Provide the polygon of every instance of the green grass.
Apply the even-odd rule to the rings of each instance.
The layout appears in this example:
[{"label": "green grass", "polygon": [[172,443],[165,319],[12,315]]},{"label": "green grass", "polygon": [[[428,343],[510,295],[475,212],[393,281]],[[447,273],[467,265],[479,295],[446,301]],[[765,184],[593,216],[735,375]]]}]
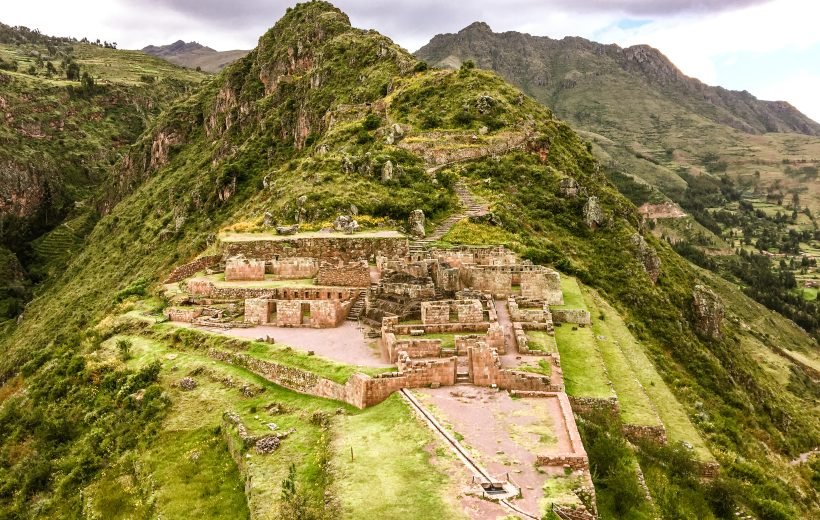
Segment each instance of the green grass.
[{"label": "green grass", "polygon": [[[617,313],[609,312],[605,314],[610,323],[609,332],[614,342],[619,346],[624,358],[628,361],[634,375],[641,384],[666,428],[668,439],[672,442],[686,442],[692,445],[698,459],[704,461],[713,461],[714,457],[707,447],[704,441],[690,420],[686,411],[665,383],[641,345],[634,339]],[[641,417],[640,399],[636,394],[627,392],[627,401],[635,416]]]},{"label": "green grass", "polygon": [[614,397],[614,392],[610,386],[604,363],[599,352],[596,347],[592,328],[588,327],[574,329],[572,325],[566,324],[555,328],[555,339],[558,347],[566,390],[569,395],[575,397],[607,398]]},{"label": "green grass", "polygon": [[[615,311],[601,300],[588,289],[584,295],[589,309],[596,317],[603,313],[606,319],[597,319],[593,321],[592,329],[610,378],[619,401],[621,419],[626,424],[655,426],[662,424],[654,409],[651,401],[633,372],[631,367],[614,336],[612,330],[623,326]],[[622,335],[630,333],[621,329]]]},{"label": "green grass", "polygon": [[[455,492],[449,479],[439,466],[443,464],[458,464],[448,450],[434,450],[436,443],[432,434],[412,413],[398,395],[394,395],[383,403],[358,414],[339,417],[335,429],[333,466],[338,474],[338,492],[341,499],[344,517],[353,520],[418,518],[460,519],[465,517],[454,502]],[[349,456],[353,448],[353,461]]]},{"label": "green grass", "polygon": [[577,281],[573,276],[561,275],[561,288],[564,299],[564,305],[551,306],[551,308],[560,309],[586,309],[584,299]]},{"label": "green grass", "polygon": [[528,341],[527,345],[529,350],[544,352],[557,352],[557,344],[554,336],[549,334],[545,331],[529,330],[531,331],[525,331]]},{"label": "green grass", "polygon": [[513,250],[517,250],[522,247],[520,237],[509,232],[500,227],[486,225],[471,222],[465,219],[458,222],[442,237],[441,242],[449,244],[480,245],[504,245]]},{"label": "green grass", "polygon": [[399,339],[438,339],[442,341],[442,349],[451,349],[455,348],[455,336],[458,334],[448,333],[430,333],[419,336],[403,335],[396,336]]},{"label": "green grass", "polygon": [[517,370],[534,373],[546,376],[552,376],[552,366],[550,362],[544,359],[539,359],[536,365],[525,364],[514,368]]}]

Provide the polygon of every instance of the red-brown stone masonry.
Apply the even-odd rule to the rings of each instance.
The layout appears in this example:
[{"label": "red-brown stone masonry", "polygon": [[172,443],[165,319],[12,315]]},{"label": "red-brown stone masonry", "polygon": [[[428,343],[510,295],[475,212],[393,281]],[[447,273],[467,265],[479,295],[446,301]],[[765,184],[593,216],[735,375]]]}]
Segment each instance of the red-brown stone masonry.
[{"label": "red-brown stone masonry", "polygon": [[222,255],[211,255],[198,258],[193,261],[175,268],[168,276],[164,283],[173,283],[178,282],[210,267],[214,267],[221,262]]}]

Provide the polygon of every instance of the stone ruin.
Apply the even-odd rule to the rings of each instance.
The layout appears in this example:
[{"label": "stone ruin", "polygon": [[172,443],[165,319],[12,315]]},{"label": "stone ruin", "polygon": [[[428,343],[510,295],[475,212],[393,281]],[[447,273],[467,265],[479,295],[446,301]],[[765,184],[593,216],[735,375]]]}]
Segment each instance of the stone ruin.
[{"label": "stone ruin", "polygon": [[[385,358],[398,369],[372,377],[356,373],[344,384],[336,383],[308,371],[249,356],[239,351],[209,350],[209,357],[245,368],[273,382],[303,393],[340,400],[361,408],[377,404],[399,389],[467,384],[506,390],[519,396],[557,399],[573,432],[577,431],[564,387],[557,350],[545,351],[530,348],[527,331],[540,331],[551,337],[556,323],[590,324],[592,319],[586,310],[555,308],[564,304],[559,272],[523,260],[505,247],[410,248],[406,236],[349,234],[350,222],[341,218],[338,233],[277,235],[223,242],[221,257],[196,260],[175,270],[174,278],[181,291],[165,311],[169,319],[210,327],[280,327],[337,328],[348,320],[356,320],[377,339]],[[263,454],[277,449],[283,436],[250,437],[236,417],[226,416],[226,421],[241,443],[236,452],[253,448]],[[541,465],[582,469],[588,465],[580,439],[570,452],[538,459]],[[542,360],[539,373],[521,370],[516,361],[524,354]],[[714,308],[706,303],[696,308]],[[415,221],[423,231],[421,219]]]}]

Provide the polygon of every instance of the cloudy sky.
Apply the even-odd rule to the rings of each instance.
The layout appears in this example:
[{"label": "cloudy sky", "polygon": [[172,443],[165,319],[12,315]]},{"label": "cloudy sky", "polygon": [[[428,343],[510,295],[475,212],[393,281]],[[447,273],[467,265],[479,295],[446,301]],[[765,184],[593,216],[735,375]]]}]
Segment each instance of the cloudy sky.
[{"label": "cloudy sky", "polygon": [[[785,99],[820,122],[820,2],[811,0],[395,0],[337,0],[333,3],[348,13],[355,26],[380,30],[412,52],[438,33],[455,32],[474,21],[485,21],[496,31],[516,30],[556,38],[572,35],[625,46],[644,42],[660,49],[687,74],[713,85],[748,91],[763,99]],[[258,38],[294,1],[272,0],[3,0],[0,22],[13,25],[25,25],[50,34],[104,39],[118,42],[121,48],[140,48],[149,44],[166,44],[179,39],[194,40],[220,50],[254,47]]]}]

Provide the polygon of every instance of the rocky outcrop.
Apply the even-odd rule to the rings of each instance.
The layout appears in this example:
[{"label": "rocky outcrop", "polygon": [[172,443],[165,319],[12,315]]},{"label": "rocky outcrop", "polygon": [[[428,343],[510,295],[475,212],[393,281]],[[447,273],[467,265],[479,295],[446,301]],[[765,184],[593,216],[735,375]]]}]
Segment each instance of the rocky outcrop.
[{"label": "rocky outcrop", "polygon": [[584,206],[583,211],[584,220],[586,224],[590,229],[595,230],[603,224],[604,220],[603,212],[598,199],[596,196],[590,196]]},{"label": "rocky outcrop", "polygon": [[562,178],[559,184],[559,193],[561,197],[566,198],[574,198],[578,196],[580,192],[580,186],[574,178],[570,177]]},{"label": "rocky outcrop", "polygon": [[409,215],[409,231],[410,235],[416,238],[424,238],[426,235],[425,226],[425,216],[422,210],[416,209]]},{"label": "rocky outcrop", "polygon": [[339,215],[334,222],[333,227],[335,231],[351,234],[361,229],[357,221],[350,216],[344,215]]},{"label": "rocky outcrop", "polygon": [[642,264],[647,274],[654,284],[656,282],[660,273],[661,261],[657,253],[645,240],[638,232],[632,235],[631,240],[637,258]]},{"label": "rocky outcrop", "polygon": [[723,303],[714,291],[703,285],[696,285],[693,292],[693,299],[694,327],[696,332],[703,337],[714,339],[720,339],[722,336],[722,326],[725,310]]}]

